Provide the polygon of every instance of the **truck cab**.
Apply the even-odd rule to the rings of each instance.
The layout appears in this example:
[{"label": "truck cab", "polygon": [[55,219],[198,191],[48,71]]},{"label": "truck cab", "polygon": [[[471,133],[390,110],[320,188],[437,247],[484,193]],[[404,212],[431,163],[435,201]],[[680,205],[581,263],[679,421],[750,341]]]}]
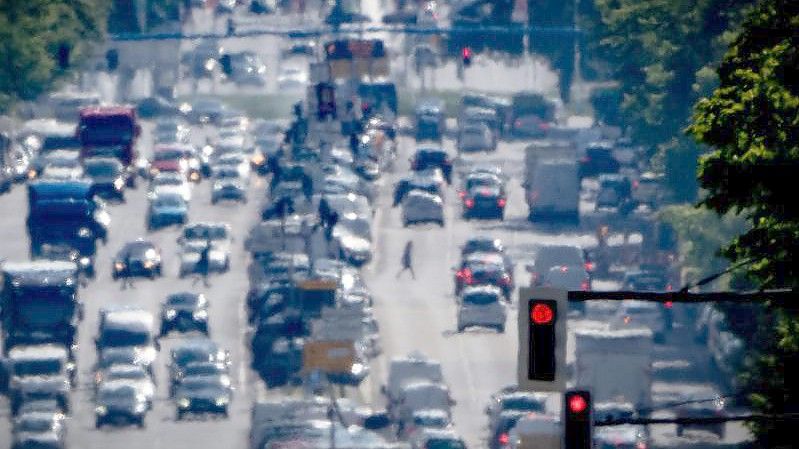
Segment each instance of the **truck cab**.
[{"label": "truck cab", "polygon": [[28,185],[29,212],[27,225],[31,240],[31,252],[34,256],[38,255],[43,244],[67,244],[77,249],[82,256],[89,257],[93,256],[96,239],[106,240],[110,217],[102,204],[94,199],[94,189],[91,182],[80,180],[41,180]]},{"label": "truck cab", "polygon": [[3,279],[2,308],[0,315],[3,324],[4,350],[7,354],[12,347],[21,344],[48,343],[59,343],[71,348],[74,343],[78,322],[82,317],[82,306],[78,297],[78,271],[75,263],[58,261],[40,262],[6,263],[2,270]]},{"label": "truck cab", "polygon": [[82,109],[77,130],[77,136],[81,146],[81,154],[82,158],[97,157],[113,157],[118,159],[127,167],[131,167],[135,162],[137,157],[136,146],[136,141],[141,131],[134,108],[130,106],[95,106]]}]

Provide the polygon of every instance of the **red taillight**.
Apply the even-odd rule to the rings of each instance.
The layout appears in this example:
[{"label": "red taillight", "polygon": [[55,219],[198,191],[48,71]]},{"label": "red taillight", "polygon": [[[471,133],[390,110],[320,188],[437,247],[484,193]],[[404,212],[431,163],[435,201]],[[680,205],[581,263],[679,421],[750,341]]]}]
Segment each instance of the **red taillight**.
[{"label": "red taillight", "polygon": [[503,274],[501,280],[500,278],[500,282],[504,285],[509,285],[511,281],[511,279],[509,275],[507,274]]},{"label": "red taillight", "polygon": [[466,192],[462,191],[459,191],[458,194],[461,199],[465,198]]},{"label": "red taillight", "polygon": [[550,126],[550,124],[545,122],[543,122],[538,125],[538,126],[540,130],[545,131],[549,130]]},{"label": "red taillight", "polygon": [[586,262],[584,266],[586,270],[586,271],[590,272],[594,270],[595,268],[595,264],[592,262]]},{"label": "red taillight", "polygon": [[509,442],[509,436],[507,433],[503,433],[498,436],[498,440],[499,444],[503,445],[507,445]]},{"label": "red taillight", "polygon": [[634,180],[632,183],[632,187],[636,189],[639,187],[639,182],[638,180]]},{"label": "red taillight", "polygon": [[585,280],[581,282],[581,289],[584,291],[589,291],[590,289],[590,282],[586,280]]},{"label": "red taillight", "polygon": [[564,273],[568,272],[568,267],[564,265],[560,267],[560,271]]},{"label": "red taillight", "polygon": [[664,304],[665,307],[669,309],[671,309],[673,306],[673,302],[671,301],[666,301]]},{"label": "red taillight", "polygon": [[639,441],[636,445],[636,449],[647,449],[647,445],[645,442],[641,441]]},{"label": "red taillight", "polygon": [[462,57],[465,58],[470,58],[472,55],[472,50],[469,48],[471,47],[464,47],[462,50]]},{"label": "red taillight", "polygon": [[462,279],[471,279],[472,275],[471,270],[467,268],[465,268],[460,270],[456,273],[456,277]]},{"label": "red taillight", "polygon": [[472,198],[469,198],[465,199],[464,203],[467,208],[473,208],[475,204],[474,200]]},{"label": "red taillight", "polygon": [[671,284],[667,284],[666,289],[666,291],[670,291],[669,292],[673,290],[673,286]]},{"label": "red taillight", "polygon": [[503,208],[506,206],[506,202],[507,202],[505,198],[499,198],[497,201],[498,207]]}]

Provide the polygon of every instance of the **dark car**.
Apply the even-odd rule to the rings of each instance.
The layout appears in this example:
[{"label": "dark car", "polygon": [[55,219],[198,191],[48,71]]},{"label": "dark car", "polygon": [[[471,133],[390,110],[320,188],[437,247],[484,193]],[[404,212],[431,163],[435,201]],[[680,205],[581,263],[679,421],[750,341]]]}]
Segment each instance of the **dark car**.
[{"label": "dark car", "polygon": [[128,243],[119,251],[114,259],[112,269],[112,277],[115,280],[121,277],[134,277],[141,276],[153,278],[161,276],[162,265],[160,249],[151,242],[139,239]]},{"label": "dark car", "polygon": [[214,342],[207,338],[192,338],[192,339],[181,342],[172,349],[171,354],[171,359],[169,364],[171,385],[170,389],[172,392],[184,376],[184,369],[189,363],[196,362],[211,362],[224,364],[226,366],[230,364],[228,351],[221,348]]},{"label": "dark car", "polygon": [[185,332],[191,330],[198,330],[208,335],[208,302],[205,296],[200,293],[181,292],[172,294],[168,296],[162,305],[160,335],[166,335],[171,331],[176,329],[181,332]]},{"label": "dark car", "polygon": [[469,189],[463,198],[463,216],[465,219],[478,218],[497,218],[504,221],[504,210],[507,203],[507,197],[503,188],[499,187],[492,187],[482,186]]},{"label": "dark car", "polygon": [[146,398],[137,387],[120,380],[106,383],[99,388],[96,397],[95,420],[95,427],[99,428],[106,424],[120,425],[125,424],[135,424],[142,429],[145,425],[145,419],[149,406]]},{"label": "dark car", "polygon": [[213,413],[228,416],[228,408],[232,395],[232,389],[218,376],[194,376],[184,378],[181,382],[175,394],[177,410],[177,419],[180,420],[188,413]]},{"label": "dark car", "polygon": [[214,377],[219,378],[219,383],[227,386],[231,386],[231,380],[229,374],[229,368],[225,363],[219,362],[211,362],[204,361],[200,362],[190,362],[183,367],[182,373],[182,377],[178,379],[176,384],[171,394],[174,394],[174,390],[176,390],[184,379],[199,377]]},{"label": "dark car", "polygon": [[13,421],[13,438],[12,449],[41,448],[59,449],[64,447],[65,428],[63,414],[55,412],[31,412],[21,415]]},{"label": "dark car", "polygon": [[92,180],[94,192],[100,197],[108,199],[116,199],[124,202],[125,198],[125,187],[130,185],[132,178],[128,177],[124,167],[119,160],[112,158],[88,158],[83,161],[85,174]]},{"label": "dark car", "polygon": [[473,253],[481,252],[504,254],[504,247],[501,240],[492,237],[482,236],[477,237],[473,237],[466,241],[461,248],[461,256],[465,257]]},{"label": "dark car", "polygon": [[488,444],[489,449],[504,449],[509,447],[510,440],[509,436],[511,431],[520,419],[528,415],[529,412],[513,411],[506,411],[501,413],[496,417],[489,430],[490,432]]},{"label": "dark car", "polygon": [[441,168],[447,183],[451,183],[452,163],[447,152],[443,148],[428,147],[426,148],[418,148],[411,160],[411,168],[415,171],[425,170],[431,168]]},{"label": "dark car", "polygon": [[107,347],[98,353],[98,358],[95,367],[95,371],[99,372],[115,365],[133,365],[140,366],[148,371],[152,375],[153,371],[152,362],[145,358],[141,357],[140,350],[134,346],[122,346],[118,347]]},{"label": "dark car", "polygon": [[406,195],[413,190],[417,190],[429,193],[444,198],[444,193],[440,181],[437,181],[435,178],[418,173],[413,173],[408,176],[402,178],[395,184],[393,203],[394,206],[401,204]]},{"label": "dark car", "polygon": [[136,106],[137,115],[142,118],[153,118],[159,116],[177,116],[182,114],[180,107],[169,101],[169,100],[159,96],[142,98]]},{"label": "dark car", "polygon": [[456,296],[460,294],[463,288],[467,286],[488,285],[492,285],[501,289],[505,298],[509,300],[514,288],[513,273],[506,268],[506,260],[502,255],[491,253],[474,253],[463,260],[461,267],[456,271],[455,278],[455,282],[456,286],[455,291]]},{"label": "dark car", "polygon": [[26,402],[45,400],[56,400],[61,409],[68,412],[70,408],[69,393],[71,385],[68,377],[61,375],[54,376],[26,376],[19,379],[10,391],[10,401],[12,415],[16,415]]},{"label": "dark car", "polygon": [[610,145],[600,144],[590,144],[585,151],[585,155],[579,160],[579,172],[581,178],[592,177],[605,173],[618,173],[620,168],[620,164],[613,155],[612,148]]}]

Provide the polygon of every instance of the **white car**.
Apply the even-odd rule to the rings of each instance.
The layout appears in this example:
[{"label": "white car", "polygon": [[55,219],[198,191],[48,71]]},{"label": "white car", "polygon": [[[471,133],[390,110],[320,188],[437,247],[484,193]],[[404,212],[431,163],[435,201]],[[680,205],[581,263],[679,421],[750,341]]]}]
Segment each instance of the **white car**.
[{"label": "white car", "polygon": [[458,305],[457,328],[459,332],[463,331],[467,326],[481,326],[495,328],[499,333],[504,333],[507,312],[502,300],[504,295],[498,287],[483,285],[485,286],[465,287],[458,299]]},{"label": "white car", "polygon": [[440,196],[420,191],[414,190],[405,195],[405,197],[402,201],[402,217],[403,225],[407,227],[412,224],[432,222],[437,223],[442,227],[444,226],[444,217],[443,202]]},{"label": "white car", "polygon": [[646,328],[652,331],[654,338],[656,342],[662,342],[665,336],[665,322],[664,315],[661,309],[662,304],[646,301],[629,300],[622,302],[611,324],[618,328]]},{"label": "white car", "polygon": [[[206,248],[207,243],[200,241],[186,241],[181,245],[180,252],[180,268],[179,273],[180,277],[184,277],[188,275],[196,273],[197,265],[200,260],[202,251]],[[228,271],[230,266],[230,255],[229,251],[216,245],[212,242],[208,257],[209,261],[208,268],[208,272],[216,272],[220,273]]]},{"label": "white car", "polygon": [[155,385],[150,375],[145,368],[140,365],[124,364],[115,364],[95,374],[95,385],[98,390],[104,385],[115,383],[133,385],[145,398],[151,408],[155,392]]},{"label": "white car", "polygon": [[445,384],[426,381],[421,381],[406,384],[400,392],[398,405],[392,408],[391,413],[397,421],[408,423],[411,421],[414,413],[421,410],[441,410],[451,417],[451,408],[455,403],[451,396],[449,388]]},{"label": "white car", "polygon": [[471,123],[470,124],[462,126],[458,133],[456,146],[459,152],[480,151],[492,151],[496,150],[496,140],[492,131],[485,123]]},{"label": "white car", "polygon": [[237,170],[241,179],[245,180],[249,178],[251,171],[251,166],[250,161],[246,154],[237,152],[235,153],[229,153],[219,156],[214,163],[214,168],[218,170],[224,167],[232,167]]},{"label": "white car", "polygon": [[332,231],[333,242],[337,245],[333,255],[338,255],[343,259],[355,265],[359,266],[369,262],[372,258],[372,246],[371,223],[370,217],[365,217],[359,216],[353,213],[349,213],[341,216]]},{"label": "white car", "polygon": [[179,194],[185,202],[190,202],[192,193],[192,189],[191,185],[184,176],[179,173],[171,172],[163,172],[157,174],[151,181],[149,191],[152,198],[160,195],[160,194],[169,192]]}]

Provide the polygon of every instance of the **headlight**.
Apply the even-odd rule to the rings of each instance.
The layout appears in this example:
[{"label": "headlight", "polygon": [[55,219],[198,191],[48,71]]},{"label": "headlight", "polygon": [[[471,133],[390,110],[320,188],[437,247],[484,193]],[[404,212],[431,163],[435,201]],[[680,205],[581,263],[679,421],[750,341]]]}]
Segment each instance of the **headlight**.
[{"label": "headlight", "polygon": [[177,313],[177,311],[173,309],[168,309],[165,313],[165,317],[170,320],[176,317]]},{"label": "headlight", "polygon": [[216,398],[215,403],[215,405],[220,407],[223,406],[227,405],[229,403],[229,399],[227,397],[223,396]]},{"label": "headlight", "polygon": [[37,175],[37,171],[34,169],[30,169],[27,173],[27,177],[30,179],[34,179]]},{"label": "headlight", "polygon": [[354,363],[351,370],[351,374],[356,375],[362,374],[365,368],[364,365],[360,363]]},{"label": "headlight", "polygon": [[211,59],[209,59],[205,61],[204,67],[207,71],[211,71],[214,69],[215,65],[215,60]]},{"label": "headlight", "polygon": [[124,270],[125,266],[125,264],[121,262],[115,262],[114,265],[114,270],[118,272]]},{"label": "headlight", "polygon": [[78,237],[84,238],[88,238],[92,236],[92,233],[90,229],[86,227],[81,227],[78,231],[77,233]]},{"label": "headlight", "polygon": [[95,413],[98,415],[103,416],[107,414],[107,409],[106,407],[101,405],[102,406],[97,406],[95,409]]},{"label": "headlight", "polygon": [[83,257],[81,258],[80,258],[79,262],[81,266],[86,267],[90,265],[91,263],[91,259],[87,257]]},{"label": "headlight", "polygon": [[188,408],[190,405],[190,400],[187,398],[180,398],[177,402],[177,406],[180,408]]},{"label": "headlight", "polygon": [[193,312],[192,317],[196,320],[201,320],[199,321],[206,320],[208,316],[208,315],[206,310],[200,310]]},{"label": "headlight", "polygon": [[145,412],[147,408],[147,404],[142,402],[139,402],[134,408],[134,412],[137,413],[141,413]]},{"label": "headlight", "polygon": [[114,188],[117,190],[122,190],[125,185],[125,183],[123,179],[121,178],[116,178],[113,183]]},{"label": "headlight", "polygon": [[178,108],[181,113],[186,114],[192,111],[192,107],[189,103],[185,102],[183,104],[182,102]]},{"label": "headlight", "polygon": [[260,153],[255,153],[252,158],[252,160],[253,164],[258,165],[262,165],[265,161],[265,157]]},{"label": "headlight", "polygon": [[159,173],[159,169],[154,167],[153,167],[149,169],[149,172],[151,176],[155,176]]},{"label": "headlight", "polygon": [[189,175],[191,181],[198,181],[200,178],[199,173],[195,171],[193,171],[192,173],[191,171],[190,177]]},{"label": "headlight", "polygon": [[147,260],[143,262],[143,267],[146,269],[152,269],[155,265],[155,263],[151,260]]},{"label": "headlight", "polygon": [[211,155],[214,151],[214,150],[213,146],[209,145],[205,145],[202,149],[201,151],[203,155],[207,156],[206,157]]}]

